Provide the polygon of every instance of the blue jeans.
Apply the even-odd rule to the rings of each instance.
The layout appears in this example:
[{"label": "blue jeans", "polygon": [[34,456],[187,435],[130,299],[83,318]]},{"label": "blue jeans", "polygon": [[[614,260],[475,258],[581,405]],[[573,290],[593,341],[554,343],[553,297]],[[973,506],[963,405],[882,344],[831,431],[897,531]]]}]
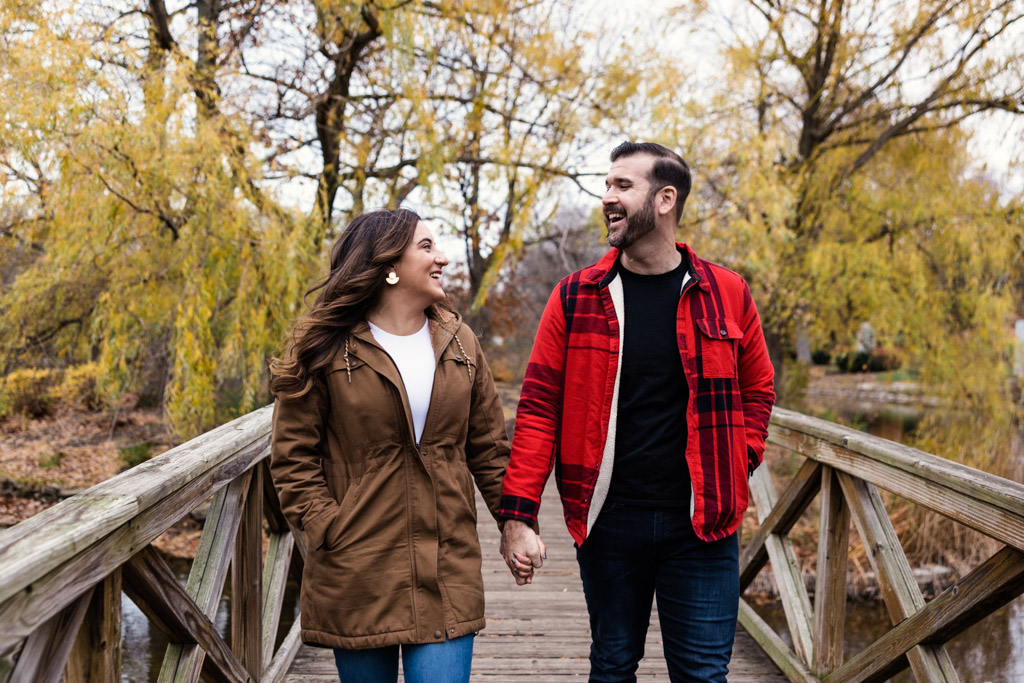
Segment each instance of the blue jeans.
[{"label": "blue jeans", "polygon": [[599,683],[636,682],[636,669],[643,655],[654,595],[657,600],[666,660],[671,681],[725,682],[736,629],[739,593],[738,542],[736,534],[710,544],[695,537],[687,508],[649,508],[611,503],[605,505],[587,539],[576,550],[590,620],[592,637],[590,682]]},{"label": "blue jeans", "polygon": [[358,650],[334,648],[334,655],[341,683],[396,683],[398,678],[398,658],[401,651],[404,679],[405,683],[468,683],[470,675],[474,634],[469,634],[455,639],[437,643],[386,646],[381,648]]}]

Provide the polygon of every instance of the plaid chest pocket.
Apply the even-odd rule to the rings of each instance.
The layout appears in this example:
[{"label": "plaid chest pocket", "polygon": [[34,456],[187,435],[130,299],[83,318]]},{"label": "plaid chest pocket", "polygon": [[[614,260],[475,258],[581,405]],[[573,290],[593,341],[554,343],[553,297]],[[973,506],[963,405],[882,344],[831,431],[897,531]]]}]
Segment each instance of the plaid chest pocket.
[{"label": "plaid chest pocket", "polygon": [[729,378],[734,379],[738,377],[737,358],[737,347],[742,336],[742,330],[734,320],[727,318],[706,318],[695,320],[696,326],[700,333],[698,337],[699,368],[701,376],[708,379],[719,378]]}]

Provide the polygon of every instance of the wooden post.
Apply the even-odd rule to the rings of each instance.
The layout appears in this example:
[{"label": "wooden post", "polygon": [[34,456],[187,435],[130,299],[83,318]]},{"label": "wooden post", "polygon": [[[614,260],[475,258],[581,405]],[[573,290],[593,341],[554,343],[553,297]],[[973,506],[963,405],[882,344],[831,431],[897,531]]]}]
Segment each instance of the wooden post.
[{"label": "wooden post", "polygon": [[231,633],[232,650],[255,680],[260,680],[263,668],[262,645],[262,548],[263,496],[262,469],[257,467],[252,470],[248,493],[235,540],[234,554],[232,562]]},{"label": "wooden post", "polygon": [[64,683],[121,683],[121,642],[122,580],[121,569],[117,568],[96,587],[86,612],[83,624],[74,643],[71,655],[65,668]]},{"label": "wooden post", "polygon": [[820,675],[828,673],[842,665],[843,657],[846,595],[847,561],[849,548],[850,514],[835,472],[831,467],[825,467],[822,472],[820,525],[819,530],[816,589],[814,602],[815,636],[813,669]]},{"label": "wooden post", "polygon": [[75,601],[56,614],[30,636],[22,649],[10,679],[14,683],[43,683],[58,680],[66,662],[92,597],[93,589],[89,589]]}]

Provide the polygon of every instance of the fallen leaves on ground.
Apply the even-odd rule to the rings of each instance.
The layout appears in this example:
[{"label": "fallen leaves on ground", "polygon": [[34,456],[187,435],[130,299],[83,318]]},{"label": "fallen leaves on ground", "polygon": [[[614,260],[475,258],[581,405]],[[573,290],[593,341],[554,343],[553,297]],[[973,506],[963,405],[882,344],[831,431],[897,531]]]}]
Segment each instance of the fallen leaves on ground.
[{"label": "fallen leaves on ground", "polygon": [[121,449],[149,443],[152,456],[165,451],[174,444],[163,423],[160,409],[152,408],[110,413],[62,409],[52,416],[32,419],[17,415],[0,422],[0,481],[4,492],[0,504],[0,527],[10,526],[29,517],[54,504],[59,499],[88,488],[118,474],[122,466],[120,457]]}]

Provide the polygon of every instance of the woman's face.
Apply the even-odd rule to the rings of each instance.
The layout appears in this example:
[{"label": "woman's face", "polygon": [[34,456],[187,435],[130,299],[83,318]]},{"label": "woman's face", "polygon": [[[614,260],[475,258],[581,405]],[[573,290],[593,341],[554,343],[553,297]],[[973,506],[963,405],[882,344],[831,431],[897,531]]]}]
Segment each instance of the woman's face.
[{"label": "woman's face", "polygon": [[442,269],[448,262],[447,258],[436,244],[431,232],[424,222],[420,221],[417,225],[411,242],[395,265],[395,271],[400,279],[394,288],[405,296],[421,298],[426,302],[423,308],[446,298],[440,279]]}]

